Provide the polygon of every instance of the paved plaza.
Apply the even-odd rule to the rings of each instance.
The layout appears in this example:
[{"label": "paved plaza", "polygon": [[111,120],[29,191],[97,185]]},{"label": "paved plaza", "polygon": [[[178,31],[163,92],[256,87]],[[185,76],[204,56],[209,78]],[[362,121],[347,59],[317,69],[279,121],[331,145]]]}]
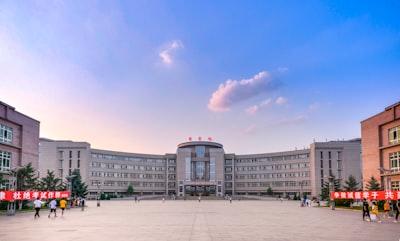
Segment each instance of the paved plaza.
[{"label": "paved plaza", "polygon": [[382,223],[362,222],[361,211],[346,210],[311,207],[299,207],[299,203],[295,201],[240,201],[204,200],[200,202],[192,200],[167,200],[163,202],[159,200],[143,200],[139,203],[131,201],[101,201],[101,207],[96,207],[96,201],[88,201],[88,207],[83,211],[76,207],[65,211],[64,217],[61,217],[61,210],[57,210],[58,218],[47,218],[48,210],[41,210],[41,217],[35,220],[33,212],[18,213],[14,216],[0,215],[0,241],[61,241],[65,240],[76,241],[121,241],[126,240],[159,241],[167,240],[174,241],[203,241],[244,240],[255,241],[260,240],[283,241],[295,240],[299,241],[322,240],[366,240],[399,241],[400,235],[400,223],[393,223],[393,219],[383,219]]}]

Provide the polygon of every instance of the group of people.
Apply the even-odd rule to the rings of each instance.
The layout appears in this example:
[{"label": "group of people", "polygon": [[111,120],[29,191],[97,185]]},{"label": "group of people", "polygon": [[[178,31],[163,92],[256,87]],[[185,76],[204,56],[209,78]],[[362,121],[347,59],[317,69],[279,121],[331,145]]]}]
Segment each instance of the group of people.
[{"label": "group of people", "polygon": [[[33,204],[35,209],[35,213],[34,218],[39,218],[40,216],[40,212],[41,208],[44,204],[45,203],[41,201],[39,197],[33,202]],[[49,219],[53,212],[54,213],[54,217],[57,217],[56,211],[57,209],[57,203],[56,199],[52,199],[49,203],[49,209],[50,211],[48,215],[48,217]],[[62,216],[64,215],[64,211],[67,205],[67,201],[65,199],[61,199],[59,202],[59,206],[61,210],[61,214]],[[80,201],[80,204],[82,208],[81,210],[83,211],[85,206],[85,199],[82,198]]]},{"label": "group of people", "polygon": [[[382,222],[376,201],[372,201],[372,205],[370,213],[369,204],[368,202],[365,198],[363,201],[363,220],[371,221],[375,221],[376,220],[380,223]],[[388,200],[386,200],[384,204],[384,217],[389,219],[390,217],[389,213],[391,209],[390,204]],[[395,219],[393,222],[397,223],[398,221],[399,214],[400,210],[400,198],[394,206],[394,211],[396,211],[396,214]]]}]

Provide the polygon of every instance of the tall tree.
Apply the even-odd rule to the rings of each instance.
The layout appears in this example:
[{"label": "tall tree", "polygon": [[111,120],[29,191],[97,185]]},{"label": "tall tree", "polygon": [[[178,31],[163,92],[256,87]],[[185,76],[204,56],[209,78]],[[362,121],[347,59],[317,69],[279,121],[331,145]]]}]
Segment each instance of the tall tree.
[{"label": "tall tree", "polygon": [[56,178],[54,172],[49,170],[47,170],[47,176],[42,178],[41,179],[38,186],[39,186],[39,190],[45,191],[46,190],[52,191],[63,190],[64,188],[64,187],[60,178]]},{"label": "tall tree", "polygon": [[359,190],[358,187],[359,183],[357,182],[355,177],[352,175],[351,174],[345,182],[344,189],[346,191],[355,191]]},{"label": "tall tree", "polygon": [[87,187],[88,187],[82,180],[80,173],[78,169],[76,169],[72,172],[71,177],[68,178],[68,181],[72,183],[71,190],[71,197],[86,197],[88,193]]},{"label": "tall tree", "polygon": [[17,190],[21,191],[25,190],[29,190],[36,189],[37,185],[37,178],[35,169],[33,168],[31,163],[28,163],[28,164],[20,168],[16,171],[17,183]]},{"label": "tall tree", "polygon": [[381,190],[380,184],[374,176],[371,176],[371,178],[366,185],[366,189],[370,191],[374,191]]},{"label": "tall tree", "polygon": [[6,179],[5,180],[2,173],[0,173],[0,190],[5,190],[6,188],[6,184],[8,183]]},{"label": "tall tree", "polygon": [[132,185],[129,185],[126,192],[127,195],[130,196],[134,193],[134,189],[133,189]]},{"label": "tall tree", "polygon": [[324,200],[328,199],[330,196],[330,191],[340,191],[341,190],[340,179],[338,179],[333,176],[331,176],[333,179],[333,190],[331,190],[330,186],[330,182],[328,180],[326,183],[325,181],[322,189],[321,198]]}]

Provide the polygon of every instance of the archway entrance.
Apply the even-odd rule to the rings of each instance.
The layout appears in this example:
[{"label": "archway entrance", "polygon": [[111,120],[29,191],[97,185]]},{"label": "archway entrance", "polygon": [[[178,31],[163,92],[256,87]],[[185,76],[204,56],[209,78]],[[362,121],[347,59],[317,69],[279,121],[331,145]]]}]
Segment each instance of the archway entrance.
[{"label": "archway entrance", "polygon": [[203,196],[216,195],[216,186],[214,185],[186,185],[185,188],[185,194],[187,195],[196,196],[200,195]]}]

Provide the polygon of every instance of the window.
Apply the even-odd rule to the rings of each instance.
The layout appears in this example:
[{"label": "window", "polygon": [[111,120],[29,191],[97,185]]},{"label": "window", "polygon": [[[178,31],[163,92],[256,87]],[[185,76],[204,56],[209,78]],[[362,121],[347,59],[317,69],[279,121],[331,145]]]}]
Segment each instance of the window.
[{"label": "window", "polygon": [[215,157],[211,157],[210,160],[210,181],[215,181]]},{"label": "window", "polygon": [[2,125],[0,125],[0,142],[7,143],[12,143],[12,128]]},{"label": "window", "polygon": [[396,126],[398,127],[390,128],[389,131],[389,144],[395,144],[400,143],[400,126]]},{"label": "window", "polygon": [[72,158],[72,151],[69,151],[69,158]]},{"label": "window", "polygon": [[186,173],[185,178],[187,180],[191,180],[191,161],[190,157],[186,157],[185,162],[185,175]]},{"label": "window", "polygon": [[390,153],[389,156],[391,172],[393,173],[396,172],[400,172],[400,152],[393,152],[395,153]]},{"label": "window", "polygon": [[4,151],[0,151],[0,171],[10,171],[11,157],[11,153],[9,152]]},{"label": "window", "polygon": [[205,157],[205,146],[195,146],[196,157]]},{"label": "window", "polygon": [[399,191],[400,189],[400,182],[398,181],[393,181],[395,182],[391,182],[391,188],[392,190],[396,190]]},{"label": "window", "polygon": [[78,151],[77,154],[77,158],[80,158],[80,151]]},{"label": "window", "polygon": [[77,163],[77,168],[80,168],[80,160],[78,158]]}]

